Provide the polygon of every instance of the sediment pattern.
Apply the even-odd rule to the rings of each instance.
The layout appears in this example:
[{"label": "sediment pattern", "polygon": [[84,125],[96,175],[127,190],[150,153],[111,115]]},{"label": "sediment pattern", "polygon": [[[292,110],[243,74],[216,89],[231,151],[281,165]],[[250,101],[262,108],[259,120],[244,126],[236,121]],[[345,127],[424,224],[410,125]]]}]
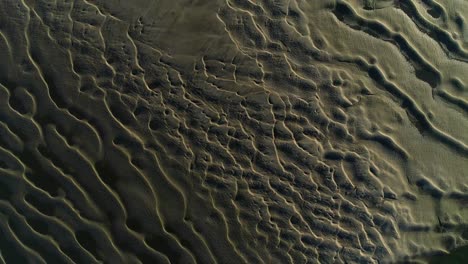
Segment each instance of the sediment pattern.
[{"label": "sediment pattern", "polygon": [[426,259],[468,244],[468,118],[468,30],[465,24],[468,2],[459,0],[335,0],[312,1],[298,0],[139,0],[131,1],[99,0],[0,0],[0,262],[6,263],[393,263]]}]

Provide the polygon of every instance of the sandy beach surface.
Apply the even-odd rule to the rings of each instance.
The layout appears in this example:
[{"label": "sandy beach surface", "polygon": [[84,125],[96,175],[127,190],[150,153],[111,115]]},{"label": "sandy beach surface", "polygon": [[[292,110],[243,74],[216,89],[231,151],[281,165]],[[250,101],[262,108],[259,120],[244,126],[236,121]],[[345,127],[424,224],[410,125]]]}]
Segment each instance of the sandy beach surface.
[{"label": "sandy beach surface", "polygon": [[0,0],[0,263],[14,264],[29,263],[145,263],[224,263],[468,263],[468,1],[457,0]]}]

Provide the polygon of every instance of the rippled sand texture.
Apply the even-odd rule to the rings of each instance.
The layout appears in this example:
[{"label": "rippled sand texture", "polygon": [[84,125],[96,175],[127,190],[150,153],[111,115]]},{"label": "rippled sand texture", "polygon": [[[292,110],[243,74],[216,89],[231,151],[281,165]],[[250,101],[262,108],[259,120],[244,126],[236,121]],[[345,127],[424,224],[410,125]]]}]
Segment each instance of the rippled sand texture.
[{"label": "rippled sand texture", "polygon": [[0,263],[394,263],[412,260],[426,261],[468,245],[468,25],[468,1],[458,0],[155,0],[0,0]]}]

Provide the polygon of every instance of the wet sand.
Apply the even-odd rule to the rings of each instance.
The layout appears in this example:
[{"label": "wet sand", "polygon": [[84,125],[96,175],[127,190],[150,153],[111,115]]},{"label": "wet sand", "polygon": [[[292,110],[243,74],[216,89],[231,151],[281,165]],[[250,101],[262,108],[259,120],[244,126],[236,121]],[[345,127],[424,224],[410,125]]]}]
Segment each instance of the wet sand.
[{"label": "wet sand", "polygon": [[460,0],[135,0],[0,0],[0,263],[426,263],[468,263],[468,33],[468,2]]}]

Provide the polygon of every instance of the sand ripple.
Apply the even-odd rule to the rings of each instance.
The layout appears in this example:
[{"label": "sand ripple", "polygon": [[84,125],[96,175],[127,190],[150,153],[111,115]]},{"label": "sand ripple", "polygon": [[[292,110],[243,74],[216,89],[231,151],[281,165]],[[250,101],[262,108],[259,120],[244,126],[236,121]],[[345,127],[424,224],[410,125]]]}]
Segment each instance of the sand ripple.
[{"label": "sand ripple", "polygon": [[0,0],[0,235],[0,263],[392,263],[430,259],[468,244],[468,133],[468,29],[466,25],[468,3],[460,0],[315,0],[129,0]]}]

